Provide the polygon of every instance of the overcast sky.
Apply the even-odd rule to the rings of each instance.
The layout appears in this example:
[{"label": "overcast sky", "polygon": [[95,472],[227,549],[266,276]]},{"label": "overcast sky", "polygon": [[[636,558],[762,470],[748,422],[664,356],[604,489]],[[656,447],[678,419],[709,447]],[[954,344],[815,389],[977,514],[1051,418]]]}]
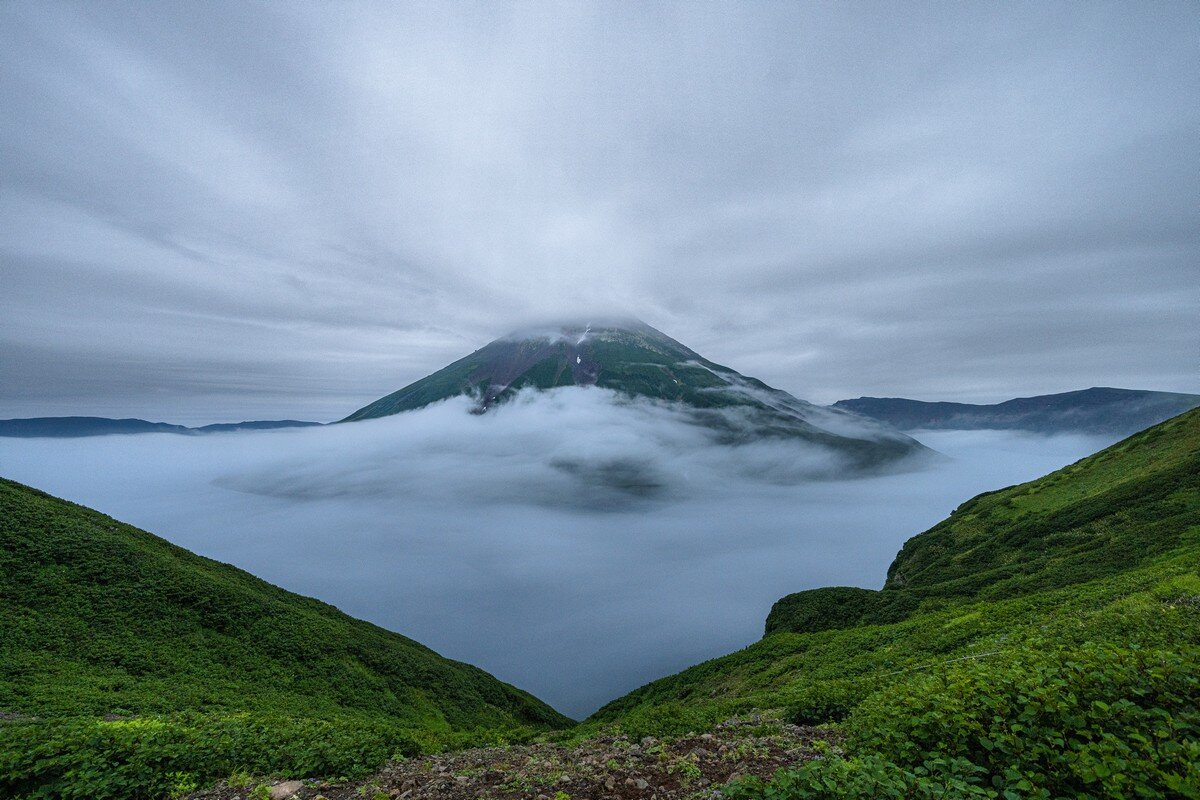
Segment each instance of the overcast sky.
[{"label": "overcast sky", "polygon": [[1200,392],[1200,3],[596,3],[64,3],[7,1],[0,15],[0,417],[63,414],[129,415],[193,423],[256,417],[337,418],[531,320],[617,311],[636,315],[710,358],[818,403],[867,394],[987,401],[1101,385]]}]

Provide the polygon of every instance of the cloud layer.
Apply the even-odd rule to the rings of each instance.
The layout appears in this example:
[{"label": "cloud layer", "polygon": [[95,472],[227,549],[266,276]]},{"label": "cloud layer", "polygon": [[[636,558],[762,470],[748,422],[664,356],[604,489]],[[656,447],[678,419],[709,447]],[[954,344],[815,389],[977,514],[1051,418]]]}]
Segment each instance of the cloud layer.
[{"label": "cloud layer", "polygon": [[808,481],[804,476],[826,456],[791,440],[735,447],[713,445],[707,433],[668,408],[616,401],[602,390],[569,389],[523,399],[478,417],[457,400],[391,418],[320,428],[187,437],[153,434],[68,440],[0,439],[0,474],[102,510],[207,556],[235,564],[291,590],[313,595],[530,690],[570,715],[581,716],[642,683],[756,641],[772,602],[790,592],[822,585],[879,586],[899,545],[975,494],[1039,475],[1099,448],[1096,439],[1027,437],[991,432],[929,434],[921,439],[951,457],[920,471],[858,480]]},{"label": "cloud layer", "polygon": [[0,9],[0,417],[87,412],[195,423],[247,417],[337,418],[530,320],[612,309],[637,315],[712,358],[818,403],[867,393],[987,401],[1098,384],[1195,391],[1200,301],[1200,151],[1194,146],[1200,117],[1200,9],[1193,3],[1066,5],[891,4],[253,3],[88,4],[15,0]]}]

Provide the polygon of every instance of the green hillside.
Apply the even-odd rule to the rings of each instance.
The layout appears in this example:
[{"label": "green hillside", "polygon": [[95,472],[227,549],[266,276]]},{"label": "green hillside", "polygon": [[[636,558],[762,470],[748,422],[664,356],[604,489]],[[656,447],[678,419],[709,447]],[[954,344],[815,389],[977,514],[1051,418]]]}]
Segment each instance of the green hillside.
[{"label": "green hillside", "polygon": [[0,773],[0,796],[24,792],[52,796],[70,786],[82,796],[153,796],[169,772],[180,786],[244,769],[299,774],[338,774],[374,766],[393,753],[564,725],[568,721],[545,704],[474,667],[445,659],[414,641],[343,614],[332,606],[284,591],[235,568],[202,558],[141,530],[13,482],[0,480]]},{"label": "green hillside", "polygon": [[750,647],[647,685],[599,710],[588,726],[615,724],[637,732],[698,730],[715,720],[753,709],[776,709],[797,723],[840,722],[848,734],[847,755],[808,765],[768,786],[751,782],[733,791],[734,797],[1200,797],[1200,513],[1200,410],[1186,413],[1039,480],[973,498],[949,518],[905,544],[880,592],[842,587],[791,594],[772,609],[765,638]]}]

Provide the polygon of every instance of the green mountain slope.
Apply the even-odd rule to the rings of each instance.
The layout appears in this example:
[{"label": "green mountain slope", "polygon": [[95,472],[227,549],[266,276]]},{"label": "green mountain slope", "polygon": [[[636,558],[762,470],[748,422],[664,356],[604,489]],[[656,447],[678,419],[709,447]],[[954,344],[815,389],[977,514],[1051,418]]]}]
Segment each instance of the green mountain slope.
[{"label": "green mountain slope", "polygon": [[[945,521],[905,544],[880,591],[841,587],[797,593],[781,600],[771,611],[765,638],[750,647],[647,685],[597,711],[590,725],[616,724],[641,732],[698,729],[724,716],[753,709],[780,709],[797,723],[846,719],[852,761],[837,761],[780,780],[773,797],[883,797],[1002,796],[1193,796],[1183,790],[1200,792],[1200,773],[1191,767],[1200,749],[1200,492],[1200,414],[1199,409],[1179,416],[1044,478],[972,499]],[[949,795],[926,794],[932,769],[948,782],[965,782]],[[1149,716],[1124,719],[1099,710],[1113,706],[1138,708]],[[1065,754],[1061,763],[1028,755],[1042,746]],[[1094,695],[1097,705],[1071,711],[1075,702]],[[769,789],[757,785],[736,796],[760,796]],[[1001,740],[1012,752],[992,752]],[[811,789],[828,778],[830,788]]]},{"label": "green mountain slope", "polygon": [[707,359],[645,323],[633,320],[599,325],[563,325],[544,330],[518,332],[492,342],[464,358],[349,415],[343,422],[376,418],[414,410],[448,398],[465,395],[474,398],[476,411],[481,414],[523,389],[549,389],[572,386],[599,386],[628,396],[678,404],[689,410],[695,422],[716,430],[725,442],[740,442],[764,436],[792,437],[827,447],[847,456],[858,466],[872,466],[928,452],[920,443],[878,422],[841,410],[816,406]]},{"label": "green mountain slope", "polygon": [[[478,729],[542,728],[567,724],[566,719],[541,702],[474,667],[445,659],[419,643],[343,614],[332,606],[284,591],[235,568],[196,555],[94,511],[0,479],[0,710],[0,741],[17,736],[56,742],[54,730],[72,730],[84,738],[128,732],[122,722],[96,723],[102,716],[160,718],[191,736],[210,729],[245,738],[242,755],[213,752],[215,776],[244,767],[305,769],[303,749],[321,744],[306,737],[327,739],[310,768],[343,771],[367,760]],[[51,766],[20,762],[35,755],[18,748],[0,756],[0,796],[16,770],[33,786],[63,779]],[[203,746],[197,745],[195,774],[204,776]],[[171,716],[200,713],[205,718]]]}]

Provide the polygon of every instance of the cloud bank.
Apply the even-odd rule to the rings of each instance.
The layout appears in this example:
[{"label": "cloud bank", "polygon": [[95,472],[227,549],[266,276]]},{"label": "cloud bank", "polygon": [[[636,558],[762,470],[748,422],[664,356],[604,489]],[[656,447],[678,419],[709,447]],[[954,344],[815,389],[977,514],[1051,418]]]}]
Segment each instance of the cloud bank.
[{"label": "cloud bank", "polygon": [[648,680],[747,645],[759,637],[770,604],[788,592],[824,585],[879,586],[898,546],[975,494],[1045,473],[1097,449],[1105,442],[1081,437],[1034,437],[991,432],[937,432],[920,438],[950,457],[916,472],[850,480],[806,480],[809,468],[825,465],[822,453],[782,440],[737,447],[714,445],[705,431],[663,407],[617,402],[603,390],[568,389],[524,398],[479,417],[458,400],[384,419],[320,428],[185,437],[155,434],[68,440],[0,439],[0,474],[102,510],[202,554],[235,564],[281,586],[331,602],[346,611],[417,639],[448,656],[474,663],[579,717]]}]

